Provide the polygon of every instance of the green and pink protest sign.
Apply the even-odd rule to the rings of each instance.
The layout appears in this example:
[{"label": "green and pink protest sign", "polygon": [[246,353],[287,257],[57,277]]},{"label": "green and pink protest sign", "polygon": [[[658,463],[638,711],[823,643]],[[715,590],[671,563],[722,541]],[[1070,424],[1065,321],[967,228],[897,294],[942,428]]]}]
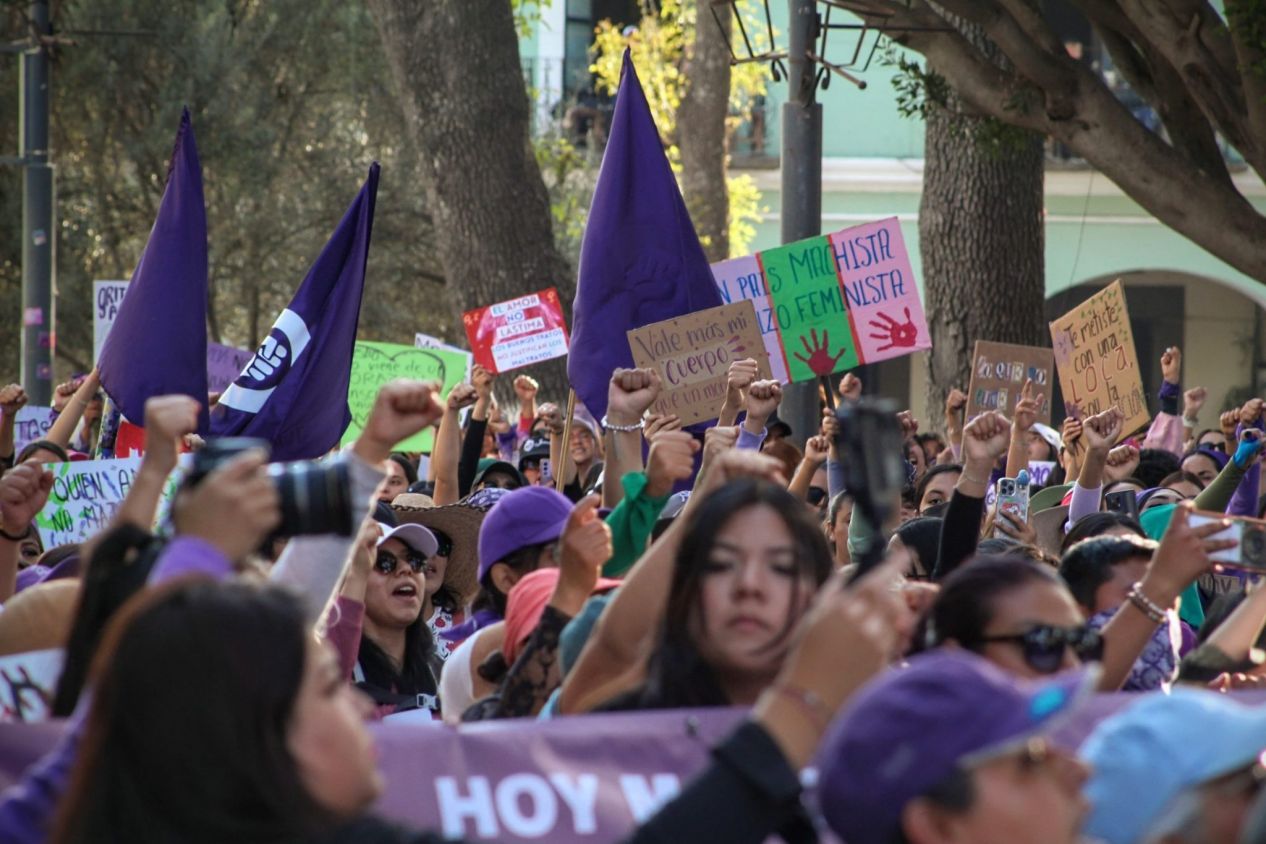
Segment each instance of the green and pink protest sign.
[{"label": "green and pink protest sign", "polygon": [[912,268],[897,218],[893,217],[712,265],[713,275],[725,301],[752,300],[775,377],[784,382],[802,381],[931,348],[930,339]]}]

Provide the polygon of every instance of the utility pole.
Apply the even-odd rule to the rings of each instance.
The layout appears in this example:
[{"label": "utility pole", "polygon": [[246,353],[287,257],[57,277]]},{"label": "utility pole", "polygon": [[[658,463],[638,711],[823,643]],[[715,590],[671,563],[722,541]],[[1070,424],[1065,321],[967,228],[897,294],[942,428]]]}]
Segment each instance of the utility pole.
[{"label": "utility pole", "polygon": [[[788,101],[782,105],[781,196],[781,242],[785,244],[820,235],[821,229],[822,105],[816,101],[816,66],[809,57],[818,35],[816,0],[789,0],[788,67]],[[816,434],[820,427],[818,415],[818,380],[786,385],[778,417],[790,425],[798,442]]]},{"label": "utility pole", "polygon": [[21,57],[20,90],[21,100],[20,155],[23,172],[22,253],[22,340],[21,361],[22,383],[33,405],[49,405],[52,397],[52,362],[55,340],[55,321],[53,294],[55,229],[54,222],[53,168],[49,161],[49,40],[51,36],[49,0],[34,0],[29,4],[30,42]]}]

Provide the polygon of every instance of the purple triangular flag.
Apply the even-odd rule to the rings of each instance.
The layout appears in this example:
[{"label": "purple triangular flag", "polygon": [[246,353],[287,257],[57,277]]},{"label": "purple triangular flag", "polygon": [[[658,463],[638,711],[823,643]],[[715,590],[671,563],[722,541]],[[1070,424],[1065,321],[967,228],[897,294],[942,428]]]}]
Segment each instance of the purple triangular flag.
[{"label": "purple triangular flag", "polygon": [[379,164],[373,163],[365,183],[294,296],[237,380],[224,392],[212,415],[211,427],[213,436],[251,436],[270,440],[273,460],[311,459],[323,455],[337,444],[351,420],[347,397],[379,177]]},{"label": "purple triangular flag", "polygon": [[152,231],[101,351],[98,367],[102,387],[127,419],[138,425],[143,424],[145,400],[155,396],[181,393],[201,402],[198,431],[205,434],[208,428],[206,362],[207,342],[206,332],[208,281],[207,225],[199,158],[188,108],[184,109],[171,160],[167,183]]},{"label": "purple triangular flag", "polygon": [[581,246],[568,367],[569,380],[580,401],[600,420],[606,413],[609,380],[614,369],[635,365],[626,336],[628,330],[723,304],[705,254],[690,219],[629,54],[626,49],[608,142],[600,169]]}]

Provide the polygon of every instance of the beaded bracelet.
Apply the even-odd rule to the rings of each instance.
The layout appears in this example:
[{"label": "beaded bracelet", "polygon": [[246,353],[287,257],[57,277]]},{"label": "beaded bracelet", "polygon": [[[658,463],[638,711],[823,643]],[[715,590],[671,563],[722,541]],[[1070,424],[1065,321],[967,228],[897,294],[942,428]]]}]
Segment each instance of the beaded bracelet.
[{"label": "beaded bracelet", "polygon": [[1136,582],[1132,586],[1127,596],[1128,600],[1141,612],[1156,624],[1164,623],[1167,617],[1164,609],[1147,597],[1142,591],[1140,582]]},{"label": "beaded bracelet", "polygon": [[642,430],[644,426],[644,420],[639,420],[636,424],[628,425],[616,425],[609,423],[607,415],[604,415],[601,421],[602,427],[607,431],[619,433],[629,433],[635,431]]}]

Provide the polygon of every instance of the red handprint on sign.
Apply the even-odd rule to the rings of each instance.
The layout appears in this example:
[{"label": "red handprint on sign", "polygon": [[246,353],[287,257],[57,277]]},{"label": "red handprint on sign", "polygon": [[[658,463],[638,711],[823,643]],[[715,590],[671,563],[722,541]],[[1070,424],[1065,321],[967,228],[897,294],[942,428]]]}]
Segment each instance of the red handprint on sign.
[{"label": "red handprint on sign", "polygon": [[846,349],[842,349],[839,353],[832,357],[829,348],[829,332],[824,329],[820,343],[816,329],[811,329],[812,347],[808,339],[802,336],[801,340],[808,357],[798,353],[793,353],[796,358],[808,366],[815,375],[822,376],[832,374],[839,360],[845,353]]},{"label": "red handprint on sign", "polygon": [[911,318],[910,309],[904,308],[905,323],[900,323],[881,311],[877,316],[885,322],[871,320],[869,324],[873,328],[885,333],[873,333],[869,335],[871,339],[886,340],[889,344],[876,349],[881,352],[894,347],[914,347],[917,337],[917,329]]}]

